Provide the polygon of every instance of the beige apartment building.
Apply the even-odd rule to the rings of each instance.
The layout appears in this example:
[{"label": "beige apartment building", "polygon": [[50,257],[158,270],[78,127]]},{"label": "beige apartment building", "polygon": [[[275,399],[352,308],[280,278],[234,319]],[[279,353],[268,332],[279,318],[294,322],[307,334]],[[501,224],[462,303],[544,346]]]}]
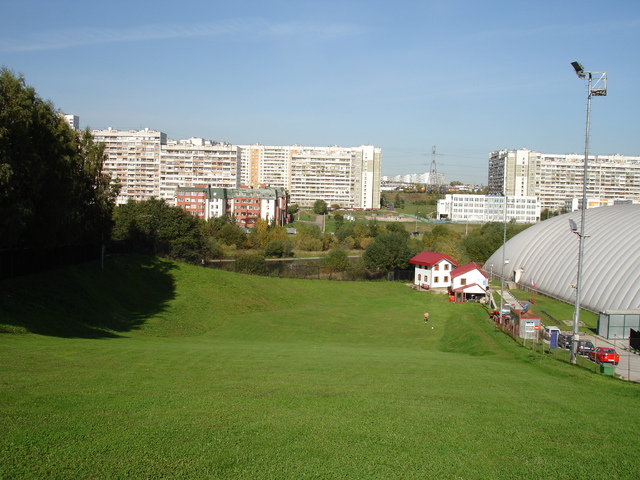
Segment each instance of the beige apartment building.
[{"label": "beige apartment building", "polygon": [[328,205],[337,204],[344,208],[369,209],[379,207],[381,172],[381,148],[363,145],[359,147],[319,147],[294,145],[286,146],[242,145],[241,150],[241,176],[242,184],[254,187],[261,185],[285,188],[291,193],[290,202],[309,208],[318,199],[324,200]]},{"label": "beige apartment building", "polygon": [[[519,150],[502,150],[491,152],[489,156],[488,187],[488,195],[527,196],[535,196],[539,201],[542,209],[559,210],[565,208],[568,200],[582,198],[584,171],[584,155],[576,154],[546,154],[526,149]],[[595,198],[614,203],[640,200],[640,157],[627,156],[617,155],[599,155],[589,156],[587,167],[587,198]]]},{"label": "beige apartment building", "polygon": [[104,142],[105,148],[106,160],[103,167],[104,171],[120,182],[121,186],[120,194],[116,200],[117,204],[124,204],[130,199],[138,201],[148,199],[152,197],[160,198],[160,173],[161,149],[167,142],[167,137],[165,133],[149,129],[122,131],[115,129],[109,128],[105,130],[92,130],[95,142]]}]

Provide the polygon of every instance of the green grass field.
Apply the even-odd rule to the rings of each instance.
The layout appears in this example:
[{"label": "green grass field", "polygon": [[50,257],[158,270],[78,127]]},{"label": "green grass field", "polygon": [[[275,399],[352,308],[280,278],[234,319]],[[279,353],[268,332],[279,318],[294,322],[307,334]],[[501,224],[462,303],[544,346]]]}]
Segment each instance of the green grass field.
[{"label": "green grass field", "polygon": [[[108,260],[104,273],[94,263],[0,283],[0,427],[0,479],[206,478],[253,479],[514,479],[637,478],[640,386],[578,368],[518,346],[492,326],[481,304],[449,304],[444,295],[414,291],[402,284],[386,282],[339,282],[253,277],[143,257],[116,257]],[[431,313],[428,325],[421,320],[425,309]]]}]

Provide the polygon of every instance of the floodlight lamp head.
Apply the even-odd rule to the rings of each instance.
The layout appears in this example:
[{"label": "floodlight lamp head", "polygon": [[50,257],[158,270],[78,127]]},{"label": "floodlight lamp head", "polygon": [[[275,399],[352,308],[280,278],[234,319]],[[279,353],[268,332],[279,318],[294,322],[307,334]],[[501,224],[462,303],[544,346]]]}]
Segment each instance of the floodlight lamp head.
[{"label": "floodlight lamp head", "polygon": [[583,66],[578,62],[576,61],[571,63],[575,71],[575,72],[579,78],[585,78],[586,76]]},{"label": "floodlight lamp head", "polygon": [[576,233],[578,229],[576,222],[572,219],[569,219],[570,229],[572,233]]}]

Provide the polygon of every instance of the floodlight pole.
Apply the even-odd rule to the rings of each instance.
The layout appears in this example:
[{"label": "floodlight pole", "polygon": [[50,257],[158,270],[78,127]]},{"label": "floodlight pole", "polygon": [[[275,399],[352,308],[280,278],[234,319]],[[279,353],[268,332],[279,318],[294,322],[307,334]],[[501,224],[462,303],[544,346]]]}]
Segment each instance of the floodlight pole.
[{"label": "floodlight pole", "polygon": [[[580,63],[576,62],[571,62],[578,77],[583,79],[588,78],[588,88],[586,122],[584,166],[580,232],[576,232],[579,237],[578,267],[576,287],[576,296],[573,320],[573,335],[571,345],[571,349],[570,364],[577,364],[577,352],[579,336],[579,326],[581,295],[583,261],[584,253],[585,225],[586,218],[587,202],[588,162],[590,129],[591,101],[591,96],[606,96],[606,72],[591,72],[585,71]],[[594,74],[601,75],[596,80],[596,84],[594,88],[593,79]]]}]

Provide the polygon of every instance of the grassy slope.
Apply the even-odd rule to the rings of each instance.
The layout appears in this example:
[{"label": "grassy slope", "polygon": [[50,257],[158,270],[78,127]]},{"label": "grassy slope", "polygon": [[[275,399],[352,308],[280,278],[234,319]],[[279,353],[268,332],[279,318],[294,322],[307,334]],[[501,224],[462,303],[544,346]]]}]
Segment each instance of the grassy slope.
[{"label": "grassy slope", "polygon": [[[143,258],[113,259],[103,275],[93,264],[0,284],[0,309],[6,330],[21,331],[20,321],[37,334],[0,335],[0,478],[382,478],[576,478],[578,464],[581,478],[633,478],[639,421],[633,413],[640,403],[638,387],[568,366],[514,347],[504,335],[496,333],[478,304],[451,305],[444,296],[416,292],[396,283],[348,283],[251,277]],[[431,312],[429,325],[422,323],[423,310]]]}]

